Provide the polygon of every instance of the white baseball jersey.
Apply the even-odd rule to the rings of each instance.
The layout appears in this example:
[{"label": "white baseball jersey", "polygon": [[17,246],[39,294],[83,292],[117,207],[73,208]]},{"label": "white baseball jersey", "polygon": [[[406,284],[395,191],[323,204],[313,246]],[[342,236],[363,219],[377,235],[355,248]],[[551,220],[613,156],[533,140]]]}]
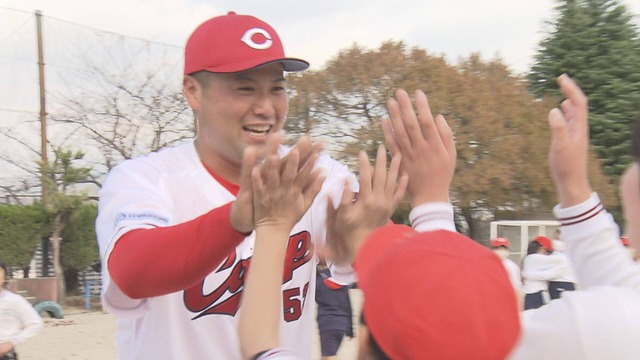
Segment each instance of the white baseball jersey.
[{"label": "white baseball jersey", "polygon": [[[237,326],[239,307],[245,272],[253,252],[254,235],[247,236],[217,269],[192,288],[166,295],[138,300],[129,298],[111,282],[107,262],[114,245],[123,234],[134,229],[170,226],[186,222],[234,200],[234,196],[211,176],[198,158],[193,141],[188,141],[180,145],[124,162],[111,171],[100,192],[99,213],[96,226],[103,267],[103,290],[102,299],[104,308],[118,317],[117,339],[119,359],[241,359]],[[323,168],[326,178],[321,191],[309,210],[292,230],[286,259],[284,281],[282,285],[284,314],[280,328],[282,344],[300,358],[311,358],[316,259],[313,244],[324,242],[326,234],[326,208],[329,197],[336,207],[341,198],[344,181],[349,178],[353,190],[357,192],[357,183],[348,168],[323,154],[315,166]],[[280,150],[281,157],[290,150],[283,146]]]}]

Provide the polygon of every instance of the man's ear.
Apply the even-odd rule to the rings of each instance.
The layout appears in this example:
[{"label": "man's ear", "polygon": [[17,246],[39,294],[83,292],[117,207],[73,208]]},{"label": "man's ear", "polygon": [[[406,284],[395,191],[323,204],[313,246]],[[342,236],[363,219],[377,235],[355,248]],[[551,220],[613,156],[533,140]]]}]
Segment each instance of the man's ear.
[{"label": "man's ear", "polygon": [[193,76],[185,75],[183,79],[183,91],[186,99],[190,107],[197,113],[200,107],[202,96],[203,89],[201,85]]}]

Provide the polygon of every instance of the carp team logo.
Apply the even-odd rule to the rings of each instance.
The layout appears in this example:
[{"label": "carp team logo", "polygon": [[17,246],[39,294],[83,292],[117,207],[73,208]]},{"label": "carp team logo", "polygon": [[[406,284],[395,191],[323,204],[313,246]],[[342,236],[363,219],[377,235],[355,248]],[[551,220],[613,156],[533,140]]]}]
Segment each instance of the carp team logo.
[{"label": "carp team logo", "polygon": [[[183,300],[186,308],[190,311],[197,314],[193,320],[209,315],[224,315],[235,316],[239,308],[245,275],[250,263],[251,258],[238,260],[235,249],[220,266],[215,273],[219,273],[231,269],[226,279],[213,291],[205,293],[204,288],[205,279],[183,292]],[[290,282],[293,278],[294,271],[309,262],[313,256],[313,245],[307,230],[293,235],[289,238],[285,260],[285,266],[283,274],[283,284]],[[288,322],[295,321],[301,316],[308,290],[309,282],[307,281],[304,286],[290,288],[283,290],[284,319]]]},{"label": "carp team logo", "polygon": [[[259,28],[252,28],[245,32],[245,33],[241,39],[241,41],[248,45],[250,47],[257,50],[262,50],[267,49],[271,46],[273,42],[270,34],[266,30]],[[254,42],[254,35],[259,35],[257,34],[264,36],[264,41],[260,43]]]}]

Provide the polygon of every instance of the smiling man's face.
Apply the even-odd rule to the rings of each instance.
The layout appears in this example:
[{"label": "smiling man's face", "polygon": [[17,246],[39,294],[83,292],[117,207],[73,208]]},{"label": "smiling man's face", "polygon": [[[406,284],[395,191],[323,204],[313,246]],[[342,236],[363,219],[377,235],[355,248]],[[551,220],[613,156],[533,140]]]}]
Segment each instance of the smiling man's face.
[{"label": "smiling man's face", "polygon": [[[198,119],[198,134],[196,142],[197,149],[205,162],[214,171],[231,181],[239,174],[243,150],[249,146],[264,147],[269,139],[283,128],[288,108],[288,97],[282,64],[274,63],[251,70],[234,74],[208,74],[209,78],[205,87],[198,83],[190,87],[185,84],[185,94]],[[238,172],[231,176],[227,174]]]}]

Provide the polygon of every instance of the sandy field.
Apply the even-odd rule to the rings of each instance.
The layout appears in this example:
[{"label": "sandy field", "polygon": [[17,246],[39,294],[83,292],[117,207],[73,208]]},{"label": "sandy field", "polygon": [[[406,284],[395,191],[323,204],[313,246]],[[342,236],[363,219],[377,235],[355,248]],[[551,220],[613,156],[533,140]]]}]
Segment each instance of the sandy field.
[{"label": "sandy field", "polygon": [[[67,307],[63,319],[45,318],[45,326],[41,333],[21,345],[17,350],[21,360],[112,360],[116,359],[115,338],[116,321],[113,315],[104,313],[99,310],[87,310],[75,307]],[[344,339],[338,354],[338,359],[355,359],[357,351],[357,339]],[[355,317],[360,313],[362,296],[359,290],[350,290]],[[314,338],[313,359],[320,359],[320,353],[317,329],[314,329]],[[357,318],[354,318],[354,323],[357,324]]]}]

